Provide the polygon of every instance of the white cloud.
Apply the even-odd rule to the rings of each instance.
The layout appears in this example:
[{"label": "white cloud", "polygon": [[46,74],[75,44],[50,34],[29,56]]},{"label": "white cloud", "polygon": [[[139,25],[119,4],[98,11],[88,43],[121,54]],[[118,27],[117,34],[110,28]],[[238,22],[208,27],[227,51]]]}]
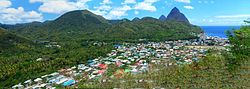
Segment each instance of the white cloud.
[{"label": "white cloud", "polygon": [[[97,4],[101,5],[99,6],[93,7],[93,9],[89,9],[87,3],[88,2],[93,0],[90,0],[51,0],[30,0],[30,3],[40,3],[42,4],[39,8],[38,10],[44,13],[51,13],[58,14],[62,14],[69,11],[83,9],[87,9],[94,13],[98,15],[102,15],[104,17],[108,19],[117,19],[127,15],[128,14],[127,12],[131,10],[137,10],[135,13],[135,14],[139,14],[139,12],[138,10],[144,10],[152,12],[156,11],[157,9],[153,4],[159,1],[160,0],[146,0],[137,3],[136,0],[124,0],[124,2],[120,3],[123,5],[121,6],[111,6],[112,2],[111,0],[101,0],[101,2]],[[129,6],[128,5],[128,4],[134,4]]]},{"label": "white cloud", "polygon": [[103,5],[98,7],[93,7],[98,10],[103,10],[107,11],[112,9],[112,7],[107,5]]},{"label": "white cloud", "polygon": [[124,5],[124,6],[112,9],[106,16],[106,18],[111,19],[118,19],[123,16],[126,16],[127,15],[127,11],[131,10],[132,8],[130,6]]},{"label": "white cloud", "polygon": [[215,16],[215,18],[225,18],[223,19],[228,18],[250,18],[250,14],[240,14],[238,15],[227,15]]},{"label": "white cloud", "polygon": [[153,4],[159,1],[160,0],[144,0],[144,1],[139,3],[135,5],[134,9],[139,10],[145,10],[153,12],[157,10],[157,9]]},{"label": "white cloud", "polygon": [[134,9],[130,7],[131,6],[125,5],[118,7],[113,7],[106,5],[102,5],[98,7],[94,7],[95,10],[89,10],[98,15],[100,15],[106,18],[107,19],[119,19],[123,16],[126,16],[127,15],[127,11]]},{"label": "white cloud", "polygon": [[89,10],[95,14],[100,15],[106,18],[105,16],[108,12],[109,11],[96,10]]},{"label": "white cloud", "polygon": [[41,2],[46,2],[50,0],[29,0],[30,3]]},{"label": "white cloud", "polygon": [[112,4],[112,1],[110,0],[103,0],[103,2],[99,4]]},{"label": "white cloud", "polygon": [[152,4],[146,3],[140,3],[134,7],[136,8],[134,9],[141,10],[147,10],[152,12],[156,11],[156,7],[151,5]]},{"label": "white cloud", "polygon": [[[121,19],[121,17],[128,15],[127,11],[135,10],[134,13],[135,15],[139,14],[139,11],[137,10],[144,10],[153,12],[157,10],[157,9],[153,4],[159,1],[160,0],[145,0],[141,2],[137,3],[136,2],[135,0],[126,0],[120,4],[124,4],[122,6],[118,6],[118,7],[113,6],[113,7],[107,4],[102,3],[104,2],[104,0],[101,4],[100,2],[100,6],[96,7],[95,6],[93,11],[92,9],[91,11],[96,14],[101,15],[108,19]],[[126,4],[130,4],[128,3],[133,4],[134,2],[134,5],[130,6]]]},{"label": "white cloud", "polygon": [[187,3],[191,3],[191,1],[189,0],[175,0],[176,2]]},{"label": "white cloud", "polygon": [[42,14],[40,13],[38,13],[34,11],[29,11],[25,12],[23,7],[18,7],[17,9],[15,8],[5,8],[0,10],[0,19],[1,23],[9,24],[22,23],[30,22],[35,21],[42,21],[43,19]]},{"label": "white cloud", "polygon": [[89,6],[85,4],[90,1],[92,0],[77,0],[73,2],[68,0],[30,0],[30,3],[34,3],[39,2],[43,4],[39,7],[39,11],[47,13],[61,14],[69,11],[83,9],[87,9],[88,7]]},{"label": "white cloud", "polygon": [[54,13],[58,14],[62,13],[76,9],[77,9],[74,5],[73,7],[73,3],[69,3],[65,1],[49,1],[51,2],[47,2],[42,5],[39,7],[39,11],[45,12],[48,13]]},{"label": "white cloud", "polygon": [[102,5],[98,7],[94,7],[95,10],[92,10],[90,11],[98,15],[102,15],[103,16],[107,14],[109,10],[110,11],[112,8],[112,7],[108,5]]},{"label": "white cloud", "polygon": [[121,4],[135,4],[137,2],[134,0],[126,0]]},{"label": "white cloud", "polygon": [[1,0],[0,3],[0,8],[3,8],[10,7],[12,3],[10,1],[6,0]]},{"label": "white cloud", "polygon": [[9,24],[23,23],[35,21],[42,21],[43,19],[42,14],[35,11],[25,11],[23,7],[13,8],[11,7],[12,3],[10,0],[1,0],[0,3],[0,23]]},{"label": "white cloud", "polygon": [[135,11],[134,14],[138,15],[140,13],[137,11]]},{"label": "white cloud", "polygon": [[184,6],[184,8],[189,9],[194,9],[194,7],[192,6]]},{"label": "white cloud", "polygon": [[214,4],[216,2],[213,0],[205,0],[201,1],[201,0],[197,2],[201,4],[203,3],[206,4]]}]

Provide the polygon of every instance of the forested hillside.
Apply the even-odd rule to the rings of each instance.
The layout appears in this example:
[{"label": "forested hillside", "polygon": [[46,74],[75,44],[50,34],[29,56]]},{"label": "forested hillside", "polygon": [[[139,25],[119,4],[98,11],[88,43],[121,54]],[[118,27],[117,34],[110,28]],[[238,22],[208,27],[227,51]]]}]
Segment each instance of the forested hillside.
[{"label": "forested hillside", "polygon": [[[198,27],[185,22],[181,22],[173,20],[169,21],[163,21],[151,17],[147,17],[130,21],[126,19],[120,20],[107,20],[101,16],[96,15],[86,10],[78,10],[76,11],[72,11],[65,14],[55,20],[42,23],[35,22],[21,25],[17,25],[16,27],[9,28],[9,31],[22,35],[33,40],[42,39],[57,41],[63,41],[67,40],[78,39],[104,41],[136,41],[139,39],[146,39],[154,41],[174,40],[179,39],[189,39],[195,38],[198,36],[195,36],[203,31]],[[178,33],[179,35],[174,34]]]},{"label": "forested hillside", "polygon": [[107,35],[108,39],[123,40],[128,40],[143,39],[147,39],[153,41],[176,40],[181,39],[192,39],[197,38],[194,34],[202,33],[202,30],[197,26],[192,25],[187,23],[174,21],[161,21],[157,19],[149,17],[145,17],[140,20],[127,22],[123,22],[116,25],[114,25],[106,30]]},{"label": "forested hillside", "polygon": [[35,44],[31,41],[27,39],[20,36],[18,36],[15,34],[13,34],[1,28],[0,29],[0,54],[3,55],[10,55],[8,56],[14,55],[19,53],[31,51],[35,46],[34,46]]}]

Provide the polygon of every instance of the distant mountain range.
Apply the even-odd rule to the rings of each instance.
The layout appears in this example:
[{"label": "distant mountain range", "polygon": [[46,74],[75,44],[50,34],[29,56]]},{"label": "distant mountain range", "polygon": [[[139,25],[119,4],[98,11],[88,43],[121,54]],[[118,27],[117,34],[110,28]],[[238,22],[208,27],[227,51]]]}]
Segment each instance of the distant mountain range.
[{"label": "distant mountain range", "polygon": [[157,19],[150,17],[139,18],[135,18],[131,21],[127,19],[117,20],[108,20],[87,10],[78,10],[69,12],[64,14],[55,20],[42,22],[35,22],[22,24],[10,25],[0,24],[0,26],[7,29],[11,32],[21,35],[32,40],[42,39],[47,40],[52,40],[57,41],[62,40],[83,39],[100,40],[119,41],[117,40],[123,41],[145,39],[156,41],[165,40],[171,40],[184,39],[197,38],[193,33],[199,33],[203,31],[197,26],[190,24],[187,18],[175,7],[172,10],[166,18],[163,14],[159,19]]}]

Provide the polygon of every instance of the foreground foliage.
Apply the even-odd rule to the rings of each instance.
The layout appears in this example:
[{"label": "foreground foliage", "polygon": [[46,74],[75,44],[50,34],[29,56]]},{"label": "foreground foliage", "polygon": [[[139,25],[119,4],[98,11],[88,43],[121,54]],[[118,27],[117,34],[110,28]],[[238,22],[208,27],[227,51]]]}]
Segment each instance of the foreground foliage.
[{"label": "foreground foliage", "polygon": [[241,30],[235,30],[234,33],[232,33],[228,32],[228,34],[230,41],[232,45],[230,48],[231,50],[226,54],[228,55],[225,55],[227,58],[229,70],[232,72],[237,72],[238,67],[241,66],[241,63],[245,63],[244,62],[249,60],[250,54],[250,26],[246,25],[247,26],[243,26],[239,29]]}]

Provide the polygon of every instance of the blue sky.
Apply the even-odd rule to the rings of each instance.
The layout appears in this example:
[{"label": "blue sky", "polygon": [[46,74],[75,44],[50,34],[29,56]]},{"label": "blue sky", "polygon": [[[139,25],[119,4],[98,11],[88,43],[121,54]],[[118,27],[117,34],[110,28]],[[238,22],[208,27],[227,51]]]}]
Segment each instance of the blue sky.
[{"label": "blue sky", "polygon": [[148,16],[157,18],[161,15],[167,15],[173,7],[178,7],[188,18],[192,24],[203,26],[212,25],[219,25],[223,26],[230,25],[242,25],[244,20],[250,18],[250,14],[249,10],[250,10],[249,0],[0,0],[0,23],[11,24],[32,22],[33,21],[39,21],[52,20],[57,18],[61,15],[69,11],[76,10],[80,10],[87,9],[94,13],[102,16],[108,19],[120,19],[125,18],[132,19],[136,17],[140,18]]}]

